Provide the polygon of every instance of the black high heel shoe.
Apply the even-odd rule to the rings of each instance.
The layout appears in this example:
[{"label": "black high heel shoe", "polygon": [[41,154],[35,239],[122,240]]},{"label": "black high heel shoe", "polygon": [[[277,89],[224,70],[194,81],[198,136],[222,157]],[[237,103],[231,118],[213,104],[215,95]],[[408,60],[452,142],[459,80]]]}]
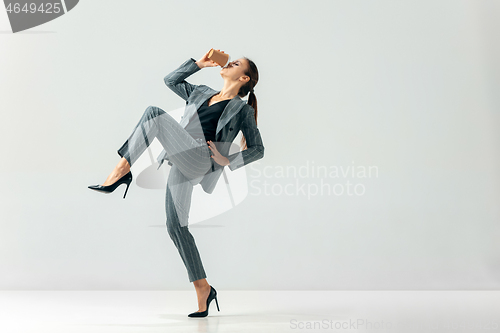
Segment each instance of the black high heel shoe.
[{"label": "black high heel shoe", "polygon": [[206,306],[206,310],[202,312],[194,312],[188,315],[188,317],[205,317],[208,315],[209,305],[212,300],[215,299],[218,311],[220,311],[219,308],[217,298],[217,293],[215,289],[211,286],[210,294],[209,295],[207,299]]},{"label": "black high heel shoe", "polygon": [[133,176],[132,178],[132,174],[130,170],[129,172],[120,178],[119,180],[112,184],[107,186],[97,185],[92,185],[88,186],[88,188],[94,190],[102,192],[109,193],[113,192],[118,186],[124,183],[127,185],[123,198],[125,198],[126,195],[131,182],[132,182]]}]

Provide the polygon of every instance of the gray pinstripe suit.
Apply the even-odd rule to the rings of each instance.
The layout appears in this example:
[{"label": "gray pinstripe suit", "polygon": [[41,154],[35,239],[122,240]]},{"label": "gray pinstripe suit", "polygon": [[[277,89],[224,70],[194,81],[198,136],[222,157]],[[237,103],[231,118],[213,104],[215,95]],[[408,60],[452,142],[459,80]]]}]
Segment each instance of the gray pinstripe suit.
[{"label": "gray pinstripe suit", "polygon": [[[187,269],[190,282],[207,277],[206,276],[194,239],[188,228],[188,222],[193,186],[200,183],[205,192],[212,193],[224,167],[218,164],[211,158],[212,152],[203,140],[194,138],[184,129],[193,115],[197,117],[197,110],[205,101],[219,92],[205,85],[194,85],[184,80],[200,69],[191,57],[164,78],[164,82],[169,88],[186,101],[185,111],[180,123],[160,108],[152,106],[147,108],[131,135],[118,151],[119,155],[126,158],[131,166],[146,149],[155,137],[159,140],[164,149],[157,159],[160,167],[165,160],[172,166],[167,182],[165,203],[167,219],[167,229],[170,236],[178,250]],[[265,148],[254,118],[254,109],[239,97],[236,96],[227,103],[218,121],[215,144],[218,151],[230,161],[228,167],[232,171],[263,157]],[[247,143],[247,149],[228,155],[229,148],[240,130],[242,131]]]}]

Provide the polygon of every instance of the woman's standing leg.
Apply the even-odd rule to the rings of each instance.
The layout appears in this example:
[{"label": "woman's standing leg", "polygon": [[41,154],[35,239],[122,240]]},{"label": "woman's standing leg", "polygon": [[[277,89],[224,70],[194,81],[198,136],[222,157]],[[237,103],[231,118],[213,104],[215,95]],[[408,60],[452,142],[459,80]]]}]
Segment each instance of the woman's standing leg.
[{"label": "woman's standing leg", "polygon": [[178,251],[187,270],[189,281],[194,283],[197,294],[199,311],[205,311],[206,307],[206,301],[210,293],[211,288],[206,279],[206,275],[194,238],[188,228],[187,220],[189,217],[193,186],[189,181],[179,170],[175,164],[171,168],[166,188],[166,199],[165,203],[167,222],[167,230]]},{"label": "woman's standing leg", "polygon": [[[193,190],[193,186],[188,180],[184,183],[177,185],[177,189],[173,191],[170,184],[167,182],[165,203],[166,213],[166,222],[167,230],[172,240],[177,248],[187,270],[190,283],[199,279],[207,278],[194,238],[190,232],[188,226],[181,226],[181,219],[188,219],[188,211],[190,204],[187,200],[191,200],[191,195]],[[185,177],[173,165],[169,175],[169,180],[173,177]]]}]

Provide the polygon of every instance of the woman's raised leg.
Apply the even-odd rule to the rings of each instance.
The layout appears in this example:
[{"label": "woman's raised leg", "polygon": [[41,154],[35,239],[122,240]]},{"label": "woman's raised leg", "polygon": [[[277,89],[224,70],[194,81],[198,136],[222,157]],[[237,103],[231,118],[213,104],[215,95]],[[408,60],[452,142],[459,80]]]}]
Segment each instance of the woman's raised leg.
[{"label": "woman's raised leg", "polygon": [[122,146],[118,150],[118,154],[127,160],[128,164],[132,166],[147,148],[155,137],[159,140],[169,157],[170,161],[178,166],[180,172],[189,179],[193,179],[202,176],[208,171],[211,166],[210,150],[206,144],[201,144],[196,140],[170,115],[158,107],[149,106],[145,111],[132,133]]}]

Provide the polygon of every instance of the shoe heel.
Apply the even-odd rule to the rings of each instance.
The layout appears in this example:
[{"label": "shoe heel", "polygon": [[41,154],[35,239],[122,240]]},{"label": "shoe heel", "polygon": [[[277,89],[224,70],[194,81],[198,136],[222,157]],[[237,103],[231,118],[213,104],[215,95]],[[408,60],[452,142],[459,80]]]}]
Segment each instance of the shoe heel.
[{"label": "shoe heel", "polygon": [[219,308],[217,298],[216,296],[215,299],[218,311],[220,311]]},{"label": "shoe heel", "polygon": [[127,187],[124,194],[123,198],[124,200],[127,193],[128,189],[130,185],[130,181],[128,184],[127,182]]}]

